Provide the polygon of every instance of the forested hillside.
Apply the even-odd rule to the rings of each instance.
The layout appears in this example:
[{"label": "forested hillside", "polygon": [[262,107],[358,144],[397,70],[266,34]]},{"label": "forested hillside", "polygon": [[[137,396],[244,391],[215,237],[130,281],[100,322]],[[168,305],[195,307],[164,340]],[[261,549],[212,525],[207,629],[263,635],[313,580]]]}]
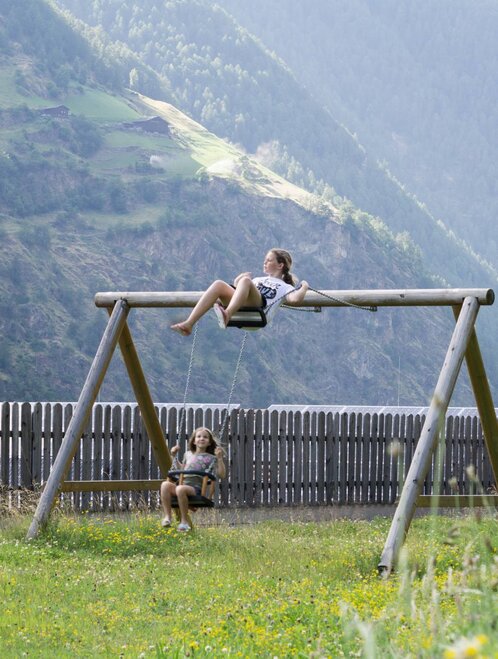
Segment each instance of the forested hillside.
[{"label": "forested hillside", "polygon": [[344,124],[357,135],[360,143],[429,208],[432,214],[441,220],[498,269],[498,240],[495,227],[498,210],[498,175],[496,157],[498,146],[497,116],[498,96],[496,73],[498,66],[498,5],[488,0],[430,0],[418,3],[393,0],[374,2],[367,0],[316,0],[308,4],[300,0],[289,0],[283,4],[238,0],[215,0],[286,62],[298,80]]},{"label": "forested hillside", "polygon": [[[241,148],[218,138],[171,105],[130,91],[128,85],[140,92],[142,71],[161,99],[178,97],[182,80],[155,69],[133,49],[106,37],[101,29],[64,21],[44,3],[25,0],[16,7],[2,3],[0,46],[0,332],[0,399],[76,399],[105,324],[106,313],[93,307],[93,295],[99,290],[201,290],[215,276],[230,279],[241,270],[260,271],[265,250],[280,244],[294,253],[296,273],[318,288],[404,288],[440,285],[441,267],[431,269],[407,234],[394,234],[381,219],[362,211],[322,183],[322,195],[312,195],[278,177]],[[316,314],[282,310],[271,328],[250,335],[234,399],[246,406],[283,402],[393,404],[425,404],[433,389],[454,322],[449,310],[381,310],[375,314],[352,309],[332,309]],[[183,395],[191,342],[168,330],[181,311],[133,311],[130,323],[156,401],[180,401]],[[201,322],[189,399],[225,403],[242,335],[238,330],[220,332],[213,317]],[[342,128],[324,112],[323,144],[345,145],[336,152],[337,172],[343,168],[372,185],[371,169],[366,158],[353,165],[361,150]],[[276,79],[291,86],[285,92],[290,133],[292,112],[313,102],[274,57],[263,68],[265,50],[260,48],[262,80],[273,72],[276,78],[267,84],[267,105],[278,109],[279,101],[271,93]],[[478,263],[450,242],[456,258],[451,275],[455,284],[490,286]],[[117,356],[101,393],[104,399],[129,399],[132,394]],[[314,114],[308,127],[310,147],[303,134],[295,143],[312,156],[316,125]],[[485,358],[493,347],[485,322],[486,308],[481,325]],[[471,403],[466,382],[461,382],[454,402]],[[162,9],[188,12],[191,3],[167,2]],[[397,186],[393,207],[399,202],[418,209]],[[241,31],[239,41],[251,51],[259,45]],[[201,60],[190,66],[198,84],[203,70]],[[247,119],[255,131],[261,115],[256,113]],[[466,270],[470,276],[462,283],[455,274]],[[236,77],[225,91],[232,98]],[[259,94],[261,85],[250,83],[250,90]],[[444,246],[444,230],[434,240]],[[88,8],[105,8],[103,3],[93,2]],[[211,13],[203,20],[209,33]],[[268,119],[268,137],[276,129]],[[489,372],[496,383],[496,369]]]},{"label": "forested hillside", "polygon": [[[76,0],[56,0],[57,6],[69,9],[76,17],[101,30],[98,34],[115,45],[124,43],[140,59],[169,83],[171,96],[175,104],[215,133],[242,146],[287,178],[330,199],[347,198],[356,206],[380,218],[396,233],[407,232],[420,248],[426,265],[452,285],[468,285],[482,282],[483,276],[498,279],[497,270],[487,269],[415,200],[378,163],[378,156],[365,151],[351,134],[346,122],[341,122],[308,91],[306,81],[299,83],[296,74],[241,25],[219,7],[205,0],[144,0],[140,2],[123,3],[116,0],[96,0],[91,3],[81,3]],[[273,5],[271,9],[262,8],[259,15],[279,16],[281,6]],[[138,90],[142,91],[138,77],[134,82]]]}]

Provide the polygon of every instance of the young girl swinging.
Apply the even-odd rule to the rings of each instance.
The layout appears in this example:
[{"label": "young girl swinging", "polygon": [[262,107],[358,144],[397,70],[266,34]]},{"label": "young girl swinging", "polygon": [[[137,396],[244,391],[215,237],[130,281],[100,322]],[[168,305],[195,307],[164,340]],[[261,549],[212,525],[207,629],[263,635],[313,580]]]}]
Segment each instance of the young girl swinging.
[{"label": "young girl swinging", "polygon": [[[224,478],[226,473],[223,457],[223,449],[218,445],[211,431],[203,426],[193,432],[189,440],[187,453],[184,458],[184,464],[179,464],[176,456],[179,450],[178,445],[171,449],[171,453],[174,458],[173,467],[187,471],[199,471],[211,473],[219,478]],[[185,474],[183,484],[179,485],[170,481],[163,481],[160,490],[161,503],[164,514],[161,526],[166,527],[171,526],[172,512],[171,496],[176,495],[180,514],[180,523],[177,531],[186,532],[191,530],[188,518],[189,506],[188,497],[201,493],[202,477],[196,474]]]},{"label": "young girl swinging", "polygon": [[184,336],[190,335],[194,324],[213,306],[221,328],[226,328],[233,314],[242,307],[261,307],[269,320],[281,303],[297,304],[303,300],[309,287],[307,281],[301,280],[299,290],[295,288],[296,280],[290,271],[292,264],[292,257],[288,251],[278,248],[273,248],[266,255],[263,266],[264,276],[252,278],[250,272],[241,273],[235,278],[233,286],[221,280],[215,280],[203,294],[186,320],[172,325],[171,329]]}]

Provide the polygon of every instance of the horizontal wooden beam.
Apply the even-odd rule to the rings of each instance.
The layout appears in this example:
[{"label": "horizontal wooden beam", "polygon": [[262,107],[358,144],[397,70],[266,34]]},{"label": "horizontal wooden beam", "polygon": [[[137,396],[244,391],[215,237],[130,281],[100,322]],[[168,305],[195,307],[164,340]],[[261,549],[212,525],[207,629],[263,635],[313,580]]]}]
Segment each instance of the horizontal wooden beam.
[{"label": "horizontal wooden beam", "polygon": [[498,507],[498,495],[420,495],[417,500],[417,506],[428,508],[432,507],[445,508],[463,508],[486,507]]},{"label": "horizontal wooden beam", "polygon": [[148,480],[105,480],[83,481],[63,481],[60,488],[60,492],[87,492],[114,491],[159,490],[160,486],[164,479],[152,479]]},{"label": "horizontal wooden beam", "polygon": [[[363,306],[448,306],[461,305],[466,297],[477,298],[480,305],[489,305],[493,304],[495,297],[493,289],[458,289],[404,289],[382,290],[323,290],[324,296],[313,291],[308,292],[303,302],[294,306],[307,307],[338,307],[354,305]],[[98,292],[95,296],[95,306],[100,307],[112,307],[119,300],[125,300],[129,307],[194,307],[201,295],[202,291],[168,292],[120,292]]]}]

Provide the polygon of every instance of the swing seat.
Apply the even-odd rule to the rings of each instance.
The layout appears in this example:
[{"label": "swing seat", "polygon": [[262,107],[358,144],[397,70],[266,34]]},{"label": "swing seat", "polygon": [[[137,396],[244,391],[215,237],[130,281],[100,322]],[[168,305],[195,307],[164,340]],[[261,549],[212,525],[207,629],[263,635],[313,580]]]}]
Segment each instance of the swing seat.
[{"label": "swing seat", "polygon": [[263,328],[267,325],[267,319],[263,307],[243,307],[234,313],[227,325],[227,327],[235,327],[246,330],[255,330]]},{"label": "swing seat", "polygon": [[[170,470],[168,473],[168,478],[179,485],[184,484],[184,474],[203,476],[200,495],[188,495],[189,508],[201,508],[214,507],[214,503],[213,499],[216,481],[216,477],[212,474],[207,472],[195,470]],[[171,504],[173,508],[178,508],[178,500],[176,496],[171,496]]]}]

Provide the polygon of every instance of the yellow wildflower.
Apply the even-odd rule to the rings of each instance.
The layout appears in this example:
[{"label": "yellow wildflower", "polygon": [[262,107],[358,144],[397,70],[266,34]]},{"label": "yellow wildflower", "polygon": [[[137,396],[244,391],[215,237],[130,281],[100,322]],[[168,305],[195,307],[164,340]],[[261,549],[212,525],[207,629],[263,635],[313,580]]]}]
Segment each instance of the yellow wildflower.
[{"label": "yellow wildflower", "polygon": [[444,651],[444,659],[462,659],[473,658],[478,659],[482,657],[481,652],[482,647],[487,643],[488,639],[486,635],[481,634],[469,639],[464,637],[460,638],[454,645]]}]

